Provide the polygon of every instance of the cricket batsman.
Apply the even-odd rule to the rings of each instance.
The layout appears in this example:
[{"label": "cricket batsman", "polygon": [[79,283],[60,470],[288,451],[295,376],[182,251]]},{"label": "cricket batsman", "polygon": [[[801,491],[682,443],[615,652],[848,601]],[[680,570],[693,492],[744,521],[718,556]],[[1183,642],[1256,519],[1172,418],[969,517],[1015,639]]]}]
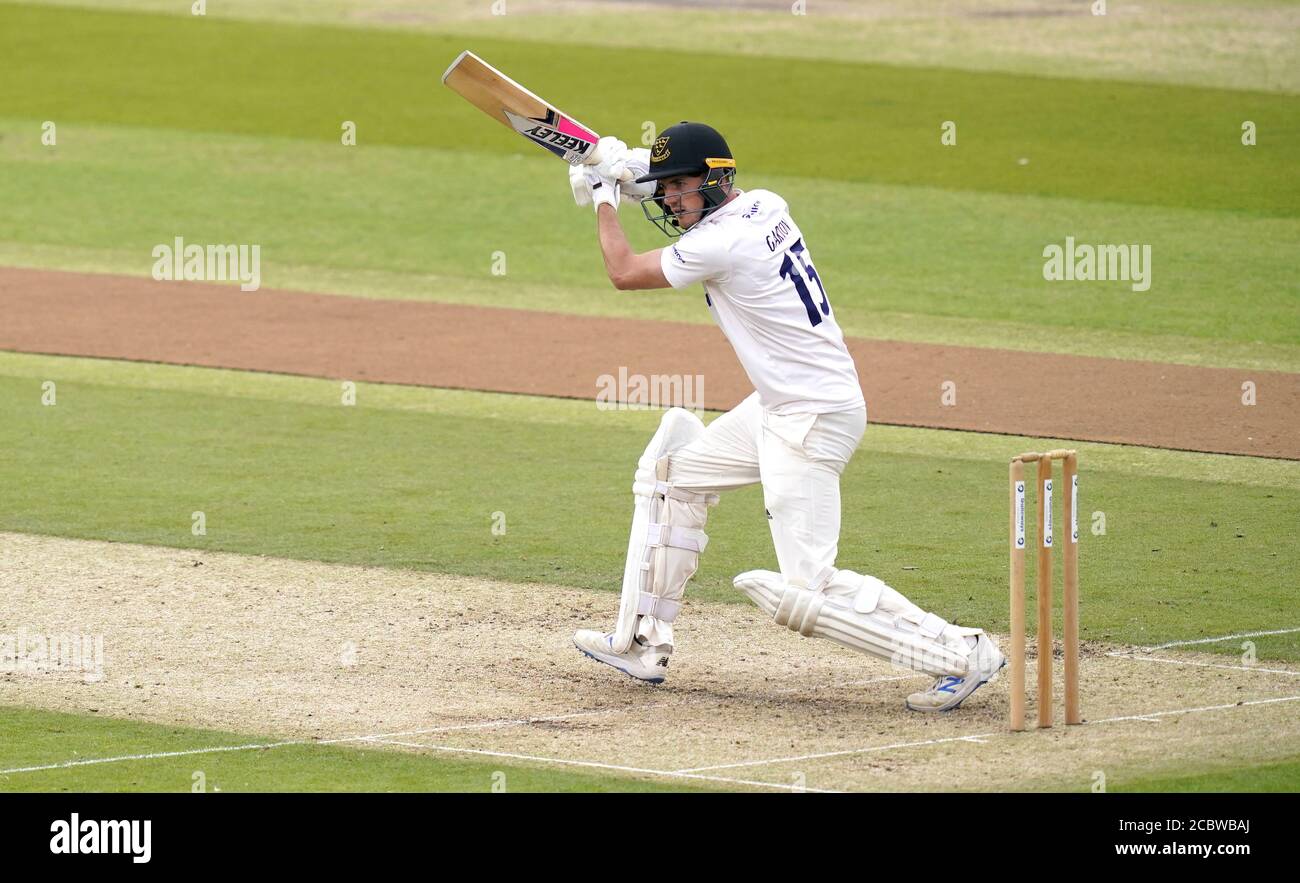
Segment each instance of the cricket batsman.
[{"label": "cricket batsman", "polygon": [[[950,711],[1000,670],[1006,658],[982,630],[958,626],[920,608],[878,578],[836,567],[841,515],[839,479],[867,427],[866,406],[854,363],[846,347],[811,252],[784,199],[769,190],[740,191],[735,186],[736,162],[723,136],[708,125],[686,121],[664,130],[650,149],[630,150],[616,138],[600,139],[600,164],[571,167],[569,181],[578,205],[594,204],[600,245],[609,279],[620,290],[679,288],[702,282],[709,312],[730,343],[756,391],[708,426],[682,407],[669,409],[639,460],[633,480],[634,507],[618,614],[613,632],[579,630],[573,640],[585,655],[647,682],[663,683],[674,647],[673,626],[680,612],[685,588],[706,546],[706,513],[724,491],[760,483],[780,571],[752,570],[735,576],[734,585],[783,626],[806,637],[820,637],[935,677],[932,687],[906,697],[907,708],[922,712]],[[675,241],[666,248],[634,254],[616,216],[619,199],[639,202],[647,217]],[[635,181],[618,183],[628,169]]]}]

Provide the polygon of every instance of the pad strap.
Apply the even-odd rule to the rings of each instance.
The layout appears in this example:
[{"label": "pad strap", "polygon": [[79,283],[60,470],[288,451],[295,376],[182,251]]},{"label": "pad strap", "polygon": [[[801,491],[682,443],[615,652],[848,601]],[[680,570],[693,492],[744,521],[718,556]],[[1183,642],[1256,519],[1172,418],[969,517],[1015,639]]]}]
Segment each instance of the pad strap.
[{"label": "pad strap", "polygon": [[704,531],[685,527],[651,522],[648,527],[647,536],[647,545],[652,546],[668,546],[695,552],[703,552],[707,546],[708,538]]},{"label": "pad strap", "polygon": [[815,627],[825,599],[824,595],[794,586],[786,585],[773,616],[778,625],[782,625],[806,637],[813,635]]},{"label": "pad strap", "polygon": [[687,503],[701,503],[712,506],[719,502],[719,494],[698,493],[678,488],[666,482],[657,482],[655,492],[670,498]]},{"label": "pad strap", "polygon": [[948,624],[946,620],[932,613],[927,613],[918,626],[919,631],[928,638],[936,638],[943,633],[944,629]]},{"label": "pad strap", "polygon": [[835,567],[827,566],[820,571],[814,578],[807,588],[814,592],[820,592],[829,582],[836,572]]},{"label": "pad strap", "polygon": [[863,574],[862,585],[855,597],[853,603],[853,608],[857,613],[866,614],[874,612],[879,605],[885,584],[878,579]]},{"label": "pad strap", "polygon": [[682,606],[680,602],[659,597],[651,593],[642,591],[639,596],[637,611],[637,616],[652,616],[661,621],[667,623],[673,622],[679,613]]}]

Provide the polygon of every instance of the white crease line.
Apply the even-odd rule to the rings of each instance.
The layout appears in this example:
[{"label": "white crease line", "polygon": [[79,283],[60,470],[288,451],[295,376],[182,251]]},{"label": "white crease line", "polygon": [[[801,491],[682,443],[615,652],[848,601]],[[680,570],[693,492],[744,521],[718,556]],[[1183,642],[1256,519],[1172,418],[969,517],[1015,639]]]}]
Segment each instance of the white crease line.
[{"label": "white crease line", "polygon": [[1220,705],[1148,713],[1140,715],[1121,716],[1093,721],[1087,721],[1085,725],[1134,720],[1150,720],[1163,717],[1177,715],[1229,709],[1238,707],[1263,705],[1300,700],[1300,695],[1267,699],[1243,701]]},{"label": "white crease line", "polygon": [[1300,678],[1300,671],[1274,669],[1255,666],[1242,666],[1208,663],[1137,655],[1116,651],[1106,654],[1111,657],[1132,659],[1138,661],[1144,661],[1170,664],[1264,673],[1287,675]]},{"label": "white crease line", "polygon": [[1250,632],[1216,637],[1185,641],[1177,641],[1141,648],[1143,652],[1150,652],[1171,647],[1196,645],[1219,642],[1243,638],[1287,634],[1300,632],[1300,627],[1275,630]]},{"label": "white crease line", "polygon": [[147,760],[212,753],[267,749],[293,745],[316,744],[305,740],[292,740],[283,742],[191,749],[185,750],[74,760],[51,764],[0,770],[0,775],[16,773],[30,772],[138,760]]},{"label": "white crease line", "polygon": [[672,771],[644,768],[590,761],[584,761],[516,753],[388,740],[373,740],[382,744],[389,744],[434,751],[475,755],[594,768],[659,776],[728,783],[795,791],[805,791],[817,793],[837,793],[841,792],[791,784],[777,783],[694,774],[688,771]]},{"label": "white crease line", "polygon": [[953,737],[862,748],[820,753],[715,765],[677,770],[678,773],[694,773],[703,771],[802,761],[896,749],[926,746],[957,742],[972,742],[984,744],[980,741],[998,734],[988,734]]},{"label": "white crease line", "polygon": [[[569,764],[594,766],[668,776],[678,776],[764,787],[832,793],[814,789],[737,779],[692,775],[703,771],[791,762],[963,741],[978,744],[987,744],[983,741],[1004,733],[983,734],[871,747],[799,756],[768,759],[671,771],[641,770],[637,768],[548,758],[539,758],[473,749],[462,749],[397,742],[393,744],[449,751],[456,751]],[[280,742],[206,748],[78,760],[45,765],[0,770],[0,775],[137,760],[146,760],[211,753],[266,749],[296,745],[317,745],[356,741],[383,741],[382,735],[345,737],[331,740],[292,740]],[[1086,722],[1092,724],[1127,721],[1153,722],[1162,717],[1300,700],[1300,695],[1117,717]]]},{"label": "white crease line", "polygon": [[[987,739],[1008,734],[1002,732],[975,735],[904,743],[797,756],[791,756],[678,770],[684,773],[733,768],[796,762],[906,748],[920,747],[957,742],[970,742],[983,745]],[[1159,718],[1175,715],[1195,713],[1300,700],[1300,695],[1285,697],[1237,702],[1220,705],[1155,712],[1088,721],[1086,725],[1125,721],[1158,722]]]},{"label": "white crease line", "polygon": [[266,749],[297,745],[332,745],[351,742],[377,740],[387,736],[416,735],[467,729],[520,725],[576,717],[661,707],[665,702],[657,705],[579,712],[547,717],[489,721],[478,724],[458,725],[397,733],[342,737],[323,740],[287,740],[278,742],[202,748],[74,760],[48,764],[0,770],[0,775],[142,760],[149,760],[214,753]]}]

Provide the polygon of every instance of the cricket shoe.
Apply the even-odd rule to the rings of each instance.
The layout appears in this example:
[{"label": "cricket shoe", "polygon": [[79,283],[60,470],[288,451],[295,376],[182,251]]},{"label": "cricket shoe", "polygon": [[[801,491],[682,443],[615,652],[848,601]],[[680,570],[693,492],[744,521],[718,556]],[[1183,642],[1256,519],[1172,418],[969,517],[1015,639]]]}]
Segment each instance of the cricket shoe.
[{"label": "cricket shoe", "polygon": [[939,677],[929,690],[915,693],[908,696],[906,703],[908,709],[921,712],[945,712],[956,708],[979,687],[991,680],[1006,663],[1006,658],[992,641],[983,633],[979,633],[975,647],[971,651],[969,659],[969,673],[964,677],[946,675]]},{"label": "cricket shoe", "polygon": [[637,679],[657,684],[665,681],[672,645],[649,646],[638,636],[624,654],[615,653],[612,647],[613,635],[591,630],[578,630],[574,636],[574,644],[584,655],[613,667]]}]

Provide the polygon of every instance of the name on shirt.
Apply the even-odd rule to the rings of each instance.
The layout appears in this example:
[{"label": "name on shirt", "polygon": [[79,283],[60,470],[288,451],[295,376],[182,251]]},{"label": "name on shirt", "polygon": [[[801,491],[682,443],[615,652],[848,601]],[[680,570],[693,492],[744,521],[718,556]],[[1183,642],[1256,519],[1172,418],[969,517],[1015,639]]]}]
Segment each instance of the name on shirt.
[{"label": "name on shirt", "polygon": [[791,228],[789,222],[782,221],[772,229],[766,238],[766,242],[770,252],[775,252],[780,244],[789,233]]}]

